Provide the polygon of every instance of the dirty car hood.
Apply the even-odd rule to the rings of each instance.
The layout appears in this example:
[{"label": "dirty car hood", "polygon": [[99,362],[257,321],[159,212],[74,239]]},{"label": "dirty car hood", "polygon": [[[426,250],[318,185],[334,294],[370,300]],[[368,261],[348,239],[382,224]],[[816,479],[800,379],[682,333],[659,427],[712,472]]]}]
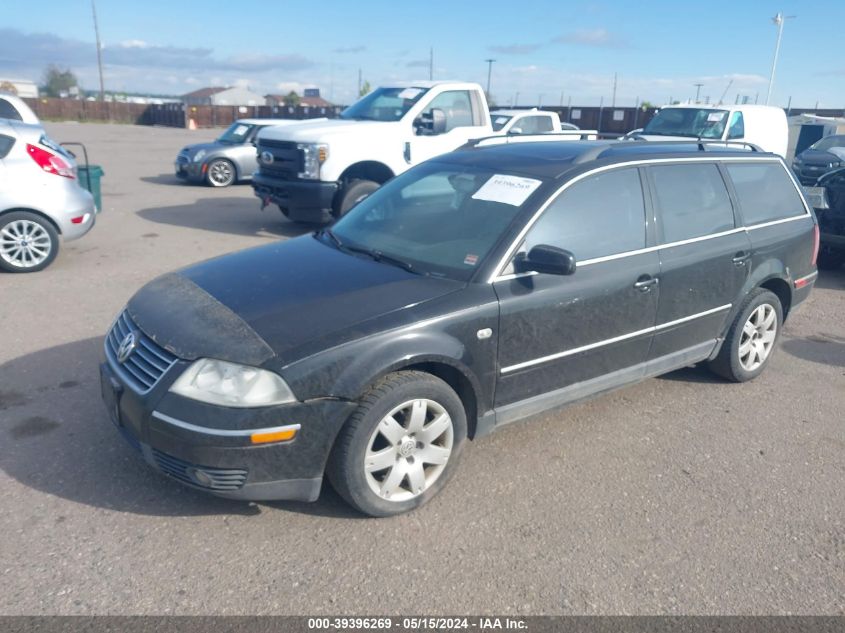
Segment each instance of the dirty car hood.
[{"label": "dirty car hood", "polygon": [[292,350],[318,338],[328,346],[340,341],[339,335],[360,323],[378,317],[390,319],[389,315],[464,287],[461,282],[415,275],[403,269],[342,252],[310,235],[217,258],[156,279],[140,290],[130,301],[128,309],[138,326],[158,343],[184,359],[210,357],[259,366],[277,355],[285,362],[296,360]]}]

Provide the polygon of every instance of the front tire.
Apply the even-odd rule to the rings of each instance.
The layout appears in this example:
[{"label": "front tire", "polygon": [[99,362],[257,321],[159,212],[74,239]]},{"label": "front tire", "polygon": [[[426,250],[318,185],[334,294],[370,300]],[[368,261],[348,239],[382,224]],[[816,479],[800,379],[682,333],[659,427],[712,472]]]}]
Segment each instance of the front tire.
[{"label": "front tire", "polygon": [[208,165],[206,173],[206,181],[210,186],[220,188],[227,187],[233,184],[236,180],[237,173],[234,164],[228,160],[224,159],[214,159]]},{"label": "front tire", "polygon": [[379,381],[360,399],[360,405],[341,431],[332,450],[327,469],[328,478],[335,490],[351,505],[363,513],[375,517],[391,516],[407,512],[425,504],[445,486],[457,465],[467,434],[466,414],[460,398],[444,381],[427,373],[415,371],[403,371],[390,374]]},{"label": "front tire", "polygon": [[10,272],[21,273],[36,272],[48,267],[59,253],[59,239],[57,231],[49,221],[35,213],[20,211],[0,215],[0,269]]},{"label": "front tire", "polygon": [[780,301],[774,293],[762,288],[757,288],[748,295],[730,328],[717,357],[709,365],[710,369],[719,376],[735,382],[744,382],[757,377],[767,366],[777,343],[783,322],[783,313]]},{"label": "front tire", "polygon": [[353,207],[380,187],[379,183],[369,180],[359,179],[353,180],[343,186],[337,194],[334,201],[333,208],[333,214],[337,219],[344,215]]}]

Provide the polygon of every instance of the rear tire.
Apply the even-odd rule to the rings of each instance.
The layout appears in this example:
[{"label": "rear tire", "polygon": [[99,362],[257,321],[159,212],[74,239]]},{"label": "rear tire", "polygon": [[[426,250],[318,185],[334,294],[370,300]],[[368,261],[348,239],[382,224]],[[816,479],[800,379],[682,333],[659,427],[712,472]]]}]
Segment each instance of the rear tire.
[{"label": "rear tire", "polygon": [[455,469],[467,435],[466,415],[460,398],[444,381],[427,373],[415,371],[402,371],[387,375],[370,388],[361,399],[358,409],[354,412],[338,435],[331,453],[326,473],[333,487],[349,504],[363,513],[375,517],[392,516],[410,511],[426,503],[445,486]]},{"label": "rear tire", "polygon": [[780,301],[774,293],[762,288],[758,288],[749,293],[742,305],[728,332],[717,357],[709,363],[709,368],[718,375],[730,381],[743,382],[756,378],[767,367],[778,341],[783,321],[783,313]]},{"label": "rear tire", "polygon": [[59,250],[59,236],[53,225],[43,217],[32,212],[18,211],[0,215],[0,269],[10,272],[19,273],[37,272],[49,266],[56,257]]},{"label": "rear tire", "polygon": [[359,179],[351,181],[342,187],[335,197],[333,208],[333,214],[335,218],[339,218],[346,214],[349,210],[380,187],[379,183],[369,180]]}]

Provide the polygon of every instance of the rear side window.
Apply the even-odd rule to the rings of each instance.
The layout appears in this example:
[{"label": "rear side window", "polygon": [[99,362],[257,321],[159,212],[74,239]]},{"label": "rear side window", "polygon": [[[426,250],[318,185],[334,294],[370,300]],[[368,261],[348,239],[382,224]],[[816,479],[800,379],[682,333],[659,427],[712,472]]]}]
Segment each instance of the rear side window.
[{"label": "rear side window", "polygon": [[523,134],[534,134],[546,132],[550,132],[553,130],[553,126],[551,117],[545,116],[528,116],[517,121],[514,127],[520,128]]},{"label": "rear side window", "polygon": [[806,213],[801,198],[788,175],[779,163],[767,162],[758,162],[754,163],[729,163],[726,167],[735,188],[744,222],[747,226],[792,217]]},{"label": "rear side window", "polygon": [[15,142],[15,138],[0,134],[0,159],[4,158],[8,155]]},{"label": "rear side window", "polygon": [[715,164],[681,164],[650,167],[654,187],[655,199],[662,229],[664,244],[704,236],[734,228],[734,215],[729,195],[718,168]]},{"label": "rear side window", "polygon": [[624,168],[590,176],[568,188],[549,206],[529,232],[522,250],[527,251],[537,244],[546,244],[570,250],[579,261],[645,248],[645,214],[641,182],[637,168]]},{"label": "rear side window", "polygon": [[22,121],[22,116],[14,106],[9,102],[1,97],[0,98],[0,118],[4,118],[14,120]]}]

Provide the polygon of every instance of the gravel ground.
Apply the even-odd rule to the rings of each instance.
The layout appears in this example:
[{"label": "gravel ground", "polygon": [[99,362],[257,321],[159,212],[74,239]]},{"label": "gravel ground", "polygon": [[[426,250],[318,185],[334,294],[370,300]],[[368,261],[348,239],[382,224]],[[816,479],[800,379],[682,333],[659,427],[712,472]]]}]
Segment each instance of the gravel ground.
[{"label": "gravel ground", "polygon": [[248,184],[220,190],[182,184],[172,176],[172,161],[182,145],[212,137],[212,132],[111,125],[49,124],[48,129],[57,140],[86,142],[93,161],[104,166],[104,211],[88,237],[66,245],[51,268],[36,274],[0,276],[0,614],[315,614],[322,613],[449,614],[845,614],[845,270],[822,274],[811,299],[787,322],[782,344],[766,374],[749,385],[725,384],[701,368],[685,369],[570,408],[541,415],[471,444],[452,483],[428,507],[406,516],[371,521],[352,513],[328,487],[316,504],[230,502],[187,490],[151,471],[116,434],[99,399],[97,367],[102,337],[113,317],[140,286],[157,275],[196,261],[303,233],[274,210],[261,212]]}]

